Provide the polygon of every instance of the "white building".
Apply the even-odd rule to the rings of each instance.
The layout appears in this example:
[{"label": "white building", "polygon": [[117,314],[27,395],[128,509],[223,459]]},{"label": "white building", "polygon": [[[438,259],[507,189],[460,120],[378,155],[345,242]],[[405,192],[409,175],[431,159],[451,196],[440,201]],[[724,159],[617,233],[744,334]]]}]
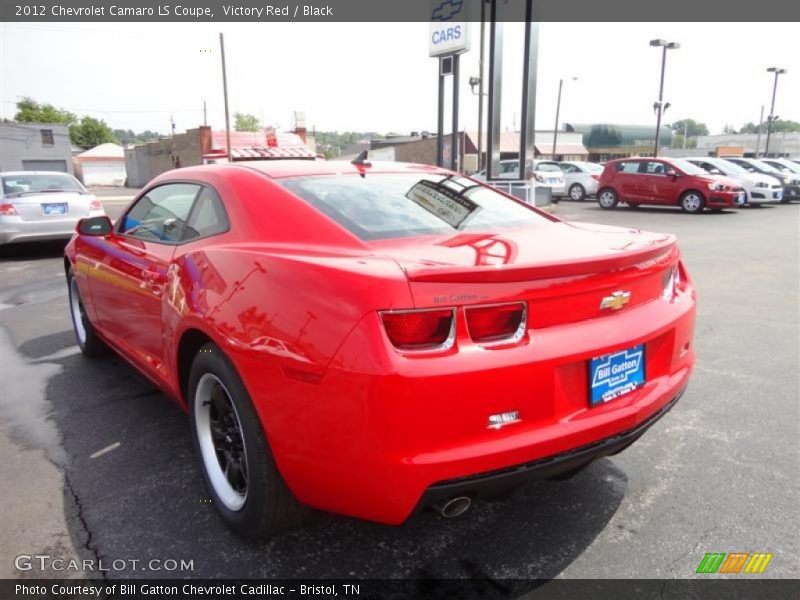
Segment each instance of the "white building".
[{"label": "white building", "polygon": [[124,150],[121,146],[111,143],[104,143],[77,155],[76,160],[79,166],[79,173],[85,186],[125,186],[126,172]]},{"label": "white building", "polygon": [[[703,136],[697,136],[697,150],[714,150],[721,147],[729,148],[734,147],[740,147],[744,156],[754,157],[758,148],[759,157],[764,155],[766,144],[766,129],[759,138],[758,134],[727,134]],[[769,155],[775,157],[781,156],[800,157],[800,132],[772,132],[770,141]]]}]

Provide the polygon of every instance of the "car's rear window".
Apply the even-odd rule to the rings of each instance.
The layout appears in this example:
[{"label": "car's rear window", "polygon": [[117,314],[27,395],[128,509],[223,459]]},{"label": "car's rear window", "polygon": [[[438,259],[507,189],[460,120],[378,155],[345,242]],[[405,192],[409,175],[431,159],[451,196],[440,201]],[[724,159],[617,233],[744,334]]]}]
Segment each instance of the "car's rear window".
[{"label": "car's rear window", "polygon": [[23,174],[6,175],[2,176],[2,186],[3,194],[8,195],[29,193],[67,191],[72,192],[83,192],[84,190],[80,184],[71,176],[67,174],[51,173],[21,173]]},{"label": "car's rear window", "polygon": [[546,220],[534,211],[506,197],[492,189],[460,176],[446,176],[434,174],[367,174],[363,177],[353,174],[333,176],[315,176],[288,178],[279,181],[282,185],[363,240],[389,239],[419,235],[432,235],[452,233],[456,231],[482,231],[504,228],[519,227]]}]

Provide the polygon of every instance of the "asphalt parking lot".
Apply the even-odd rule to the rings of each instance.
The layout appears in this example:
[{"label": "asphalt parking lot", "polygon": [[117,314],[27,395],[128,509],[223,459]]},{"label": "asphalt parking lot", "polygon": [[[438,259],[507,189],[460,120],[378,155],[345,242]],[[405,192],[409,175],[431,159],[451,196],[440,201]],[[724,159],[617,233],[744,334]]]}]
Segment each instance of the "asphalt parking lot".
[{"label": "asphalt parking lot", "polygon": [[[604,211],[592,203],[561,202],[554,210],[561,218],[677,233],[685,261],[699,291],[695,374],[682,401],[631,448],[613,458],[602,459],[571,480],[536,483],[503,502],[480,502],[461,518],[446,521],[428,511],[397,528],[323,514],[305,528],[259,545],[236,539],[217,518],[206,496],[193,452],[186,415],[116,356],[92,362],[79,354],[71,331],[60,244],[49,244],[4,250],[0,263],[0,343],[2,378],[2,549],[0,576],[14,576],[13,556],[36,553],[104,559],[193,559],[193,570],[178,575],[197,577],[311,577],[691,578],[705,552],[772,552],[775,556],[763,577],[800,578],[800,444],[800,344],[799,311],[800,203],[689,216],[676,209],[645,208]],[[131,577],[166,576],[128,566],[117,574]],[[107,200],[107,212],[117,217],[125,201]]]}]

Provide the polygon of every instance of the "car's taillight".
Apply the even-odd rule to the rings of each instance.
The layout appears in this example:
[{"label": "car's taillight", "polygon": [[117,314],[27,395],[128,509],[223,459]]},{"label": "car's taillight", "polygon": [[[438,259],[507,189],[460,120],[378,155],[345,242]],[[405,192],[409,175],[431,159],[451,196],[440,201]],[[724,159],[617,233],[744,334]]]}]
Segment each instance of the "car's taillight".
[{"label": "car's taillight", "polygon": [[18,215],[18,214],[12,203],[0,203],[0,215],[8,215],[6,216]]},{"label": "car's taillight", "polygon": [[381,316],[388,338],[395,347],[401,350],[409,350],[413,351],[424,350],[445,349],[452,346],[455,336],[455,309],[414,310],[381,312]]},{"label": "car's taillight", "polygon": [[663,286],[662,291],[662,298],[671,302],[674,299],[676,291],[679,287],[681,282],[680,275],[680,270],[677,263],[665,271],[662,277],[662,282]]},{"label": "car's taillight", "polygon": [[591,177],[593,179],[597,181],[601,180],[600,179],[600,175],[596,174],[592,174]]},{"label": "car's taillight", "polygon": [[521,302],[490,306],[469,307],[465,309],[466,319],[470,337],[475,341],[481,343],[507,341],[520,338],[525,332],[526,305]]},{"label": "car's taillight", "polygon": [[103,207],[100,201],[96,199],[95,199],[90,202],[90,211],[99,211],[103,210]]}]

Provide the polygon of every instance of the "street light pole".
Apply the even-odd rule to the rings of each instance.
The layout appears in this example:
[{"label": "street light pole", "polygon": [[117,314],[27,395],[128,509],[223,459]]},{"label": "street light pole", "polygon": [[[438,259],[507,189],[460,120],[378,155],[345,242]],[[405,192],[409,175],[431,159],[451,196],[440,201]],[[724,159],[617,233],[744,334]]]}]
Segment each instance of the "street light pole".
[{"label": "street light pole", "polygon": [[226,134],[226,149],[228,161],[233,162],[231,154],[232,150],[231,143],[228,96],[225,55],[224,42],[224,38],[223,33],[220,33],[221,64],[222,68],[224,103],[225,118]]},{"label": "street light pole", "polygon": [[769,157],[769,150],[772,125],[777,118],[774,113],[778,76],[787,72],[786,69],[774,67],[769,67],[766,72],[774,72],[774,81],[770,113],[767,118],[768,125],[764,156]]},{"label": "street light pole", "polygon": [[662,116],[668,106],[663,104],[663,95],[665,75],[666,54],[668,49],[676,49],[680,47],[680,44],[673,42],[668,42],[662,39],[650,40],[650,46],[655,47],[662,47],[662,56],[660,80],[659,93],[658,101],[655,105],[657,116],[657,121],[655,137],[654,157],[658,157],[658,151],[660,140],[660,131]]}]

